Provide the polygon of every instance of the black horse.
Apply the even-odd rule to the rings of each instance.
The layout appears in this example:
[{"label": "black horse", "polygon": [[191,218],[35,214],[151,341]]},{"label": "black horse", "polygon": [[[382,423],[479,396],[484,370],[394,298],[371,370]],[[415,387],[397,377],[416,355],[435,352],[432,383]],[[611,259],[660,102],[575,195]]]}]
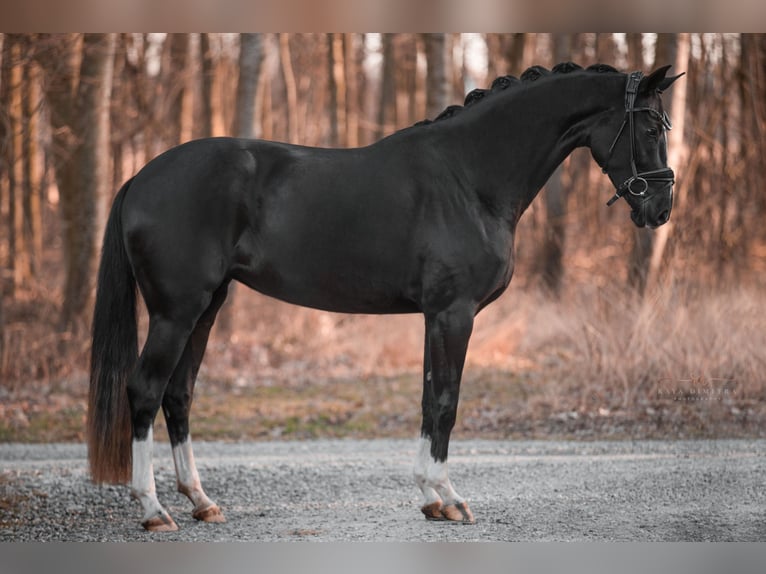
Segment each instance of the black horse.
[{"label": "black horse", "polygon": [[[434,121],[425,121],[359,149],[319,149],[281,143],[226,138],[204,139],[180,145],[153,159],[118,191],[105,232],[94,317],[88,429],[90,469],[95,482],[126,482],[132,469],[132,493],[143,504],[143,526],[149,530],[174,530],[177,526],[156,498],[152,465],[152,424],[161,405],[167,422],[180,491],[192,499],[195,519],[223,522],[221,510],[203,493],[193,457],[188,423],[194,384],[211,328],[233,279],[262,293],[302,306],[347,313],[421,313],[426,317],[421,436],[414,476],[425,498],[422,510],[428,519],[474,522],[468,505],[451,486],[447,471],[448,441],[455,422],[461,376],[475,315],[507,289],[513,270],[514,233],[520,217],[557,166],[578,146],[586,146],[617,188],[614,199],[625,196],[635,225],[655,227],[668,221],[672,205],[673,171],[666,166],[666,130],[671,127],[659,95],[678,77],[666,78],[668,65],[645,77],[638,71],[627,76],[604,64],[586,69],[562,63],[550,71],[533,66],[518,79],[509,76],[498,78],[489,90],[471,91],[464,106],[451,106]],[[138,355],[135,310],[137,285],[149,311],[149,328],[143,351]]]}]

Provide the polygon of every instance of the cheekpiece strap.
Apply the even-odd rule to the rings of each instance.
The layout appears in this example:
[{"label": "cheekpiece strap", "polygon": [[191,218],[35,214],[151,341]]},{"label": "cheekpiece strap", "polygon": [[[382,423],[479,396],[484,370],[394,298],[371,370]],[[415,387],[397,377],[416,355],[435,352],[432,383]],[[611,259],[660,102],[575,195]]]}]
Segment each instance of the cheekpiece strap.
[{"label": "cheekpiece strap", "polygon": [[634,107],[635,100],[638,92],[638,88],[643,77],[643,73],[640,71],[634,71],[629,74],[626,87],[625,96],[625,112],[632,112]]}]

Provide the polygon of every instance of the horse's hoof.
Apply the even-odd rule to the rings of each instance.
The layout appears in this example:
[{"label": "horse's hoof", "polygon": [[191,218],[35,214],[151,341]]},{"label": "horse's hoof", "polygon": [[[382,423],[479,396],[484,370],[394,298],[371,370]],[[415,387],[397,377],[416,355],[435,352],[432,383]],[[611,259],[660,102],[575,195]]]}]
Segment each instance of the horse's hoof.
[{"label": "horse's hoof", "polygon": [[439,501],[422,506],[421,510],[427,520],[437,521],[441,521],[446,520],[441,511],[442,505],[443,504]]},{"label": "horse's hoof", "polygon": [[201,509],[195,509],[193,512],[193,518],[200,521],[212,523],[224,523],[226,520],[221,510],[215,503],[209,506]]},{"label": "horse's hoof", "polygon": [[177,531],[178,527],[168,513],[162,513],[144,521],[142,525],[145,530],[152,532],[168,532]]},{"label": "horse's hoof", "polygon": [[445,518],[447,520],[455,522],[459,522],[465,524],[474,524],[475,520],[471,511],[466,502],[455,503],[441,507],[441,513]]},{"label": "horse's hoof", "polygon": [[421,509],[427,520],[436,521],[446,521],[467,524],[474,524],[475,520],[473,515],[466,502],[462,502],[448,505],[443,505],[439,502],[435,502],[424,506]]}]

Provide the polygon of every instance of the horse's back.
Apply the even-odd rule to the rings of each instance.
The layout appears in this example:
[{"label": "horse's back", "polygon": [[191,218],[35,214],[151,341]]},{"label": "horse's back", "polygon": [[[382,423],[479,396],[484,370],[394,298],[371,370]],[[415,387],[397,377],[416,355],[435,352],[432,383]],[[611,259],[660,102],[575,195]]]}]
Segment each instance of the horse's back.
[{"label": "horse's back", "polygon": [[126,246],[143,293],[174,284],[169,296],[203,285],[208,291],[231,277],[271,296],[302,305],[341,311],[370,312],[400,312],[417,310],[412,282],[411,254],[417,214],[414,190],[404,185],[397,186],[365,148],[350,150],[311,148],[258,140],[214,138],[192,141],[169,150],[148,163],[134,178],[122,208]]},{"label": "horse's back", "polygon": [[364,148],[348,149],[312,148],[264,141],[220,138],[194,141],[172,149],[152,161],[134,178],[123,206],[123,224],[129,256],[143,292],[165,294],[166,300],[195,297],[195,288],[210,293],[226,280],[235,279],[267,295],[300,305],[340,312],[375,313],[416,312],[430,306],[447,305],[451,293],[464,292],[481,302],[508,275],[509,231],[491,220],[476,198],[457,181],[448,167],[424,142],[413,142],[404,138]]}]

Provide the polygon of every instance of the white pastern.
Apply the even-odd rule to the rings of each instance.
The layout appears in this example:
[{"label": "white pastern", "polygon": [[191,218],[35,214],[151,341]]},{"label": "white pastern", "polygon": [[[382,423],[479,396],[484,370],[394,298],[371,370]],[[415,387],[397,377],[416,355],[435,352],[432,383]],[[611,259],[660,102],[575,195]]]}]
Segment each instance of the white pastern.
[{"label": "white pastern", "polygon": [[172,448],[177,478],[178,487],[178,491],[184,494],[190,499],[197,509],[206,508],[213,505],[212,501],[207,497],[202,488],[194,457],[192,448],[191,437],[187,437],[185,441]]},{"label": "white pastern", "polygon": [[417,483],[424,495],[426,505],[436,502],[442,502],[446,505],[455,504],[465,500],[456,493],[448,477],[448,469],[447,462],[435,461],[431,454],[431,439],[422,436],[418,443],[418,452],[415,464],[414,475]]},{"label": "white pastern", "polygon": [[156,516],[163,517],[168,515],[159,502],[156,493],[152,459],[153,455],[153,432],[150,427],[146,440],[133,440],[132,447],[132,478],[131,493],[141,504],[144,511],[144,522]]}]

